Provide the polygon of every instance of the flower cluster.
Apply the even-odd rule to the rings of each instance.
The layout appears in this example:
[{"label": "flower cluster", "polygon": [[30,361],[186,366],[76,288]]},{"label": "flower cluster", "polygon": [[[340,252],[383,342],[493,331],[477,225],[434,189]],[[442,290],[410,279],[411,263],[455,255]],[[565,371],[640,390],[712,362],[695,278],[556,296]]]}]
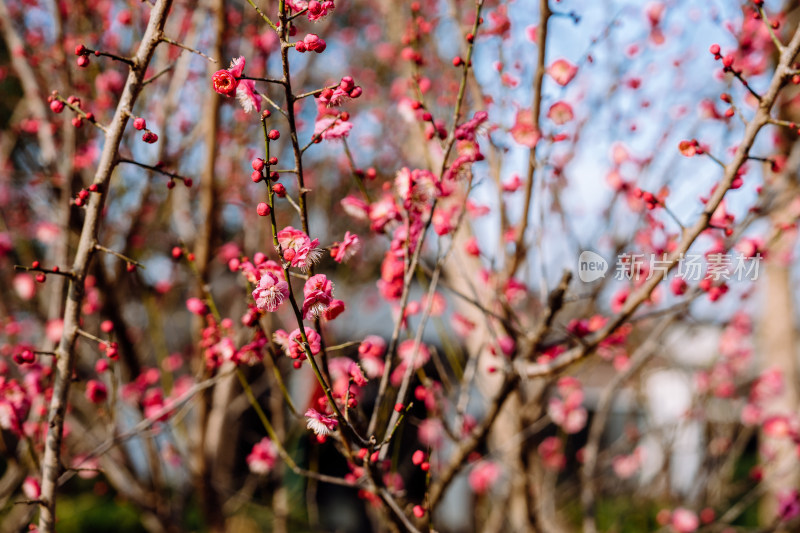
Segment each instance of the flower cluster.
[{"label": "flower cluster", "polygon": [[586,410],[582,405],[584,396],[581,384],[575,377],[567,376],[559,379],[557,386],[558,393],[560,397],[551,398],[548,404],[548,413],[555,424],[559,426],[568,434],[573,434],[578,432],[583,429],[586,424],[588,416]]},{"label": "flower cluster", "polygon": [[[306,351],[302,337],[301,330],[298,328],[289,333],[279,328],[273,335],[273,339],[275,343],[279,345],[287,356],[295,360],[295,367],[300,368],[302,361],[307,358]],[[308,342],[307,347],[311,355],[317,355],[321,350],[321,336],[312,328],[305,326],[304,331],[306,338]]]},{"label": "flower cluster", "polygon": [[280,306],[289,296],[289,290],[288,283],[270,271],[265,271],[261,277],[256,288],[252,294],[258,309],[269,312],[275,312]]},{"label": "flower cluster", "polygon": [[321,258],[322,252],[318,247],[319,243],[318,239],[311,240],[303,231],[288,226],[277,233],[277,239],[281,249],[283,260],[287,262],[292,267],[297,267],[306,272]]}]

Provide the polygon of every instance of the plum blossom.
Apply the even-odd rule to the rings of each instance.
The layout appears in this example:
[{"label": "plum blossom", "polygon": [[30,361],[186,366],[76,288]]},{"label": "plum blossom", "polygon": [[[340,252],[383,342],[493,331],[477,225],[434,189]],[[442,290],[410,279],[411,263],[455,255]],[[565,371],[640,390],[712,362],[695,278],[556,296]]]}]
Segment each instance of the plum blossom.
[{"label": "plum blossom", "polygon": [[560,426],[566,433],[571,434],[577,433],[585,426],[588,416],[586,409],[581,405],[583,400],[583,393],[581,384],[576,378],[567,376],[558,380],[558,391],[561,398],[551,398],[548,405],[548,413],[554,423]]},{"label": "plum blossom", "polygon": [[391,222],[400,220],[401,217],[396,202],[390,194],[386,194],[378,200],[373,202],[369,205],[368,216],[371,230],[377,233],[385,231]]},{"label": "plum blossom", "polygon": [[27,273],[20,273],[15,276],[12,283],[16,294],[22,299],[27,301],[34,297],[36,290],[35,284],[33,276]]},{"label": "plum blossom", "polygon": [[427,295],[423,296],[422,303],[423,307],[427,308],[427,307],[430,302],[430,316],[438,317],[442,315],[446,309],[447,304],[446,300],[442,294],[438,292],[434,292],[433,296],[429,299]]},{"label": "plum blossom", "polygon": [[283,259],[288,262],[293,267],[298,267],[305,272],[321,258],[322,251],[318,247],[319,242],[318,239],[311,240],[304,232],[289,226],[277,233],[277,238],[283,254]]},{"label": "plum blossom", "polygon": [[541,138],[541,134],[537,126],[534,122],[531,110],[522,109],[516,113],[515,122],[510,131],[513,138],[516,142],[524,146],[531,148],[535,147]]},{"label": "plum blossom", "polygon": [[328,309],[333,300],[333,283],[323,274],[317,274],[308,279],[304,286],[304,300],[302,308],[303,317],[307,320],[319,317]]},{"label": "plum blossom", "polygon": [[278,457],[278,453],[275,444],[269,438],[265,437],[253,446],[251,453],[247,457],[247,463],[250,471],[256,474],[263,475],[268,473],[273,468],[277,461]]},{"label": "plum blossom", "polygon": [[502,183],[502,188],[503,192],[511,193],[515,192],[520,189],[523,184],[521,177],[515,172],[508,181]]},{"label": "plum blossom", "polygon": [[475,493],[480,494],[485,494],[493,486],[500,476],[501,470],[497,463],[490,461],[481,461],[475,465],[469,475],[468,479],[470,486]]},{"label": "plum blossom", "polygon": [[454,203],[448,206],[444,206],[440,207],[434,211],[432,221],[433,227],[436,234],[441,236],[446,235],[453,231],[456,227],[461,211],[461,206]]},{"label": "plum blossom", "polygon": [[341,299],[333,299],[327,308],[323,313],[324,318],[329,321],[333,320],[345,311],[345,304]]},{"label": "plum blossom", "polygon": [[218,93],[225,96],[231,96],[235,95],[238,84],[238,81],[232,73],[229,70],[223,69],[216,72],[212,77],[212,82],[214,90]]},{"label": "plum blossom", "polygon": [[25,495],[27,499],[34,500],[39,499],[41,492],[41,487],[38,479],[29,475],[24,481],[22,485],[22,490]]},{"label": "plum blossom", "polygon": [[361,366],[366,374],[370,378],[380,377],[383,373],[385,365],[383,358],[386,348],[386,343],[384,339],[375,335],[370,335],[365,338],[359,346],[358,351]]},{"label": "plum blossom", "polygon": [[187,309],[192,313],[199,316],[204,316],[208,311],[208,307],[203,301],[198,298],[189,298],[186,303]]},{"label": "plum blossom", "polygon": [[763,416],[762,408],[752,403],[748,403],[743,406],[740,416],[740,419],[743,425],[748,426],[756,426],[761,423]]},{"label": "plum blossom", "polygon": [[332,392],[335,397],[344,398],[348,395],[348,391],[350,391],[350,397],[354,396],[356,391],[351,388],[351,381],[354,386],[359,387],[366,385],[367,379],[360,367],[355,361],[346,357],[333,358],[329,362],[329,371],[332,381]]},{"label": "plum blossom", "polygon": [[248,261],[241,262],[238,267],[249,283],[258,284],[265,273],[269,272],[279,278],[283,276],[283,272],[281,266],[274,261],[268,260],[256,261],[261,257],[257,253],[252,262]]},{"label": "plum blossom", "polygon": [[316,0],[310,0],[308,3],[308,10],[307,15],[309,20],[315,22],[326,16],[329,12],[333,10],[335,6],[333,1],[329,0],[325,0],[321,2]]},{"label": "plum blossom", "polygon": [[214,73],[212,77],[212,85],[215,91],[220,94],[229,97],[236,96],[246,113],[255,109],[260,112],[262,99],[255,89],[255,82],[252,80],[240,80],[243,74],[245,66],[245,58],[242,56],[233,59],[229,68],[220,70]]},{"label": "plum blossom", "polygon": [[573,109],[567,102],[559,101],[552,104],[548,111],[547,116],[555,125],[562,125],[574,119]]},{"label": "plum blossom", "polygon": [[346,76],[341,79],[340,84],[334,88],[325,88],[319,95],[317,102],[320,115],[335,115],[337,112],[330,111],[326,108],[340,106],[346,101],[351,98],[358,98],[363,94],[363,90],[360,86],[356,86],[352,76]]},{"label": "plum blossom", "polygon": [[489,18],[491,23],[490,27],[486,30],[486,34],[489,35],[505,36],[509,31],[511,27],[511,22],[507,12],[507,5],[500,5],[493,11],[489,13]]},{"label": "plum blossom", "polygon": [[766,418],[762,424],[764,433],[768,436],[775,439],[788,438],[794,438],[797,434],[796,421],[784,415],[774,415]]},{"label": "plum blossom", "polygon": [[643,449],[637,447],[631,455],[619,455],[613,458],[612,463],[613,470],[618,477],[622,479],[630,479],[639,469],[641,467],[644,456]]},{"label": "plum blossom", "polygon": [[558,85],[565,86],[574,78],[577,73],[578,68],[567,60],[563,59],[558,59],[551,64],[547,69],[547,74],[551,76]]},{"label": "plum blossom", "polygon": [[335,243],[331,248],[331,255],[337,263],[342,263],[346,261],[356,253],[357,253],[361,246],[361,242],[358,235],[352,234],[348,231],[346,231],[343,241]]},{"label": "plum blossom", "polygon": [[699,520],[697,516],[693,511],[683,508],[677,508],[672,513],[671,520],[671,524],[674,530],[679,533],[690,533],[695,531],[699,526]]},{"label": "plum blossom", "polygon": [[237,99],[246,113],[249,113],[255,109],[256,111],[261,112],[261,107],[262,97],[255,89],[255,81],[251,80],[240,80],[236,92]]},{"label": "plum blossom", "polygon": [[473,116],[473,118],[458,126],[455,131],[455,139],[461,141],[475,141],[476,132],[481,125],[488,120],[488,113],[485,111],[478,111]]},{"label": "plum blossom", "polygon": [[258,309],[270,312],[276,311],[280,306],[289,296],[289,290],[288,283],[280,278],[273,272],[267,271],[262,275],[257,287],[252,294]]},{"label": "plum blossom", "polygon": [[326,48],[326,41],[315,34],[307,34],[302,41],[295,42],[295,50],[301,53],[308,51],[311,52],[322,53]]},{"label": "plum blossom", "polygon": [[90,402],[95,403],[100,403],[104,401],[107,397],[108,393],[105,384],[99,381],[95,380],[89,380],[86,385],[86,397]]},{"label": "plum blossom", "polygon": [[760,254],[760,255],[764,255],[765,244],[762,238],[743,238],[734,248],[746,258],[753,258]]},{"label": "plum blossom", "polygon": [[780,395],[784,388],[784,384],[783,373],[781,369],[772,367],[766,370],[755,380],[751,388],[750,395],[750,399],[755,402],[765,401]]},{"label": "plum blossom", "polygon": [[17,433],[22,433],[22,424],[27,417],[31,403],[22,386],[15,379],[7,380],[4,376],[0,376],[0,428],[7,429]]},{"label": "plum blossom", "polygon": [[326,436],[336,429],[338,422],[336,419],[325,415],[310,407],[306,412],[305,415],[307,419],[307,428],[311,430],[318,436]]},{"label": "plum blossom", "polygon": [[435,418],[427,418],[419,424],[417,436],[421,444],[433,448],[437,448],[440,446],[444,436],[444,430],[442,421]]},{"label": "plum blossom", "polygon": [[406,209],[418,211],[427,205],[437,194],[438,187],[436,178],[430,171],[419,169],[410,170],[404,167],[397,174],[395,181],[395,188],[399,197],[403,200],[403,204]]},{"label": "plum blossom", "polygon": [[[273,335],[273,340],[281,347],[286,355],[293,359],[301,361],[306,358],[306,353],[303,347],[303,342],[300,329],[298,328],[289,333],[279,328]],[[305,326],[305,334],[309,345],[309,349],[312,355],[317,355],[321,350],[321,339],[319,335],[312,327]]]},{"label": "plum blossom", "polygon": [[566,465],[566,458],[563,452],[563,443],[558,437],[546,437],[539,445],[537,450],[542,459],[543,466],[547,469],[557,471],[562,470]]},{"label": "plum blossom", "polygon": [[800,495],[796,489],[781,491],[777,496],[778,509],[777,512],[780,521],[785,522],[789,521],[800,515]]},{"label": "plum blossom", "polygon": [[258,331],[254,340],[240,348],[233,356],[233,362],[238,365],[240,364],[248,366],[252,366],[262,361],[264,354],[264,349],[268,342],[266,336],[260,331]]},{"label": "plum blossom", "polygon": [[412,366],[415,371],[425,365],[430,359],[431,355],[428,347],[424,344],[420,344],[418,351],[413,351],[416,343],[414,339],[408,339],[399,344],[397,351],[400,362],[392,373],[391,378],[391,383],[395,386],[399,385],[408,367]]},{"label": "plum blossom", "polygon": [[353,126],[351,122],[343,120],[338,116],[334,116],[326,115],[316,120],[314,134],[315,136],[319,135],[322,139],[329,140],[340,139],[348,136],[349,133]]},{"label": "plum blossom", "polygon": [[381,279],[377,282],[378,288],[382,296],[388,300],[399,300],[402,294],[403,284],[403,280],[405,264],[401,255],[390,251],[386,253],[381,266]]},{"label": "plum blossom", "polygon": [[370,206],[363,200],[354,196],[350,195],[343,198],[340,202],[340,204],[347,215],[352,217],[357,220],[367,220],[369,217]]}]

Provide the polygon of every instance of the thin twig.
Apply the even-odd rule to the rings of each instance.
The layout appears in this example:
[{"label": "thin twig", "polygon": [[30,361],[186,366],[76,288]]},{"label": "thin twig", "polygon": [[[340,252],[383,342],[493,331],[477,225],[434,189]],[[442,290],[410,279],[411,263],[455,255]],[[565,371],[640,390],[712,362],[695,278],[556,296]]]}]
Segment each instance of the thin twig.
[{"label": "thin twig", "polygon": [[133,259],[99,244],[95,244],[95,249],[115,256],[121,259],[127,263],[135,265],[139,268],[145,269],[146,267],[141,263]]},{"label": "thin twig", "polygon": [[56,366],[50,403],[42,471],[40,516],[38,526],[39,533],[53,533],[55,528],[56,506],[56,491],[60,470],[64,420],[66,415],[71,378],[75,362],[75,344],[78,333],[85,281],[95,249],[106,194],[126,125],[142,86],[145,71],[156,49],[172,4],[172,0],[157,0],[151,11],[148,24],[134,59],[135,64],[140,68],[131,70],[112,119],[107,129],[93,182],[99,192],[90,195],[73,264],[74,276],[70,281],[63,319],[63,332],[56,351]]},{"label": "thin twig", "polygon": [[160,41],[169,44],[198,55],[213,63],[218,63],[218,60],[210,57],[204,53],[198,50],[168,38],[162,35]]},{"label": "thin twig", "polygon": [[246,0],[256,11],[261,17],[274,31],[279,32],[278,27],[272,22],[270,18],[265,15],[259,7],[251,0]]}]

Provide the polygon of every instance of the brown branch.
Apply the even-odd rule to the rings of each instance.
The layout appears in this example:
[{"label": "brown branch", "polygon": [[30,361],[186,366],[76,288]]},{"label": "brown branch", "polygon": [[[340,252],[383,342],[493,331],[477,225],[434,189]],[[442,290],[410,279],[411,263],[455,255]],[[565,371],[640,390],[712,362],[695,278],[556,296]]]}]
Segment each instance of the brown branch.
[{"label": "brown branch", "polygon": [[[218,230],[219,211],[218,206],[218,192],[215,180],[218,148],[219,112],[223,98],[214,91],[208,91],[206,98],[203,129],[204,131],[205,159],[203,166],[203,173],[200,180],[200,210],[202,214],[202,222],[199,229],[194,248],[197,268],[203,283],[208,283],[208,267]],[[215,43],[212,53],[218,57],[222,57],[225,27],[224,1],[216,0],[211,4],[211,11],[216,29],[216,36]],[[208,64],[208,77],[212,76],[216,67],[212,64]]]},{"label": "brown branch", "polygon": [[82,300],[85,292],[84,283],[95,249],[101,215],[117,154],[124,130],[142,86],[145,72],[159,42],[172,0],[158,0],[152,10],[148,25],[134,59],[135,67],[129,71],[126,83],[107,133],[93,182],[98,187],[98,192],[90,196],[72,270],[75,278],[70,281],[64,316],[62,337],[56,350],[57,362],[52,397],[50,403],[42,476],[40,516],[38,527],[41,533],[52,533],[55,527],[56,493],[58,478],[61,472],[60,459],[64,420],[66,412],[72,372],[75,361],[75,343],[78,333]]},{"label": "brown branch", "polygon": [[[549,19],[552,14],[549,8],[549,0],[540,0],[539,7],[540,14],[537,29],[537,46],[538,52],[537,65],[534,77],[533,98],[531,114],[534,127],[538,130],[541,111],[542,93],[543,80],[545,75],[546,47],[547,32]],[[527,249],[524,238],[529,219],[536,164],[536,146],[530,148],[527,174],[524,192],[523,211],[516,237],[513,255],[506,269],[507,278],[512,278],[527,254]]]},{"label": "brown branch", "polygon": [[162,35],[161,40],[163,42],[190,52],[191,52],[200,56],[212,63],[218,63],[217,60],[209,56],[198,50],[186,45],[168,38]]}]

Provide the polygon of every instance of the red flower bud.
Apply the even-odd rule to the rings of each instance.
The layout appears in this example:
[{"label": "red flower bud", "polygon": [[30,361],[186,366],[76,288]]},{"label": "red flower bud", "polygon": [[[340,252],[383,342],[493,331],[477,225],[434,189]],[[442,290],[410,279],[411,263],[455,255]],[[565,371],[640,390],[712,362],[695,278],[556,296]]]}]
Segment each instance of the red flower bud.
[{"label": "red flower bud", "polygon": [[722,58],[722,60],[724,67],[728,68],[732,67],[732,66],[734,62],[734,57],[732,54],[728,54]]},{"label": "red flower bud", "polygon": [[350,76],[344,76],[341,80],[339,87],[344,91],[349,92],[355,87],[353,78]]},{"label": "red flower bud", "polygon": [[271,210],[269,205],[263,202],[262,202],[257,205],[257,212],[259,216],[267,216],[270,214]]}]

